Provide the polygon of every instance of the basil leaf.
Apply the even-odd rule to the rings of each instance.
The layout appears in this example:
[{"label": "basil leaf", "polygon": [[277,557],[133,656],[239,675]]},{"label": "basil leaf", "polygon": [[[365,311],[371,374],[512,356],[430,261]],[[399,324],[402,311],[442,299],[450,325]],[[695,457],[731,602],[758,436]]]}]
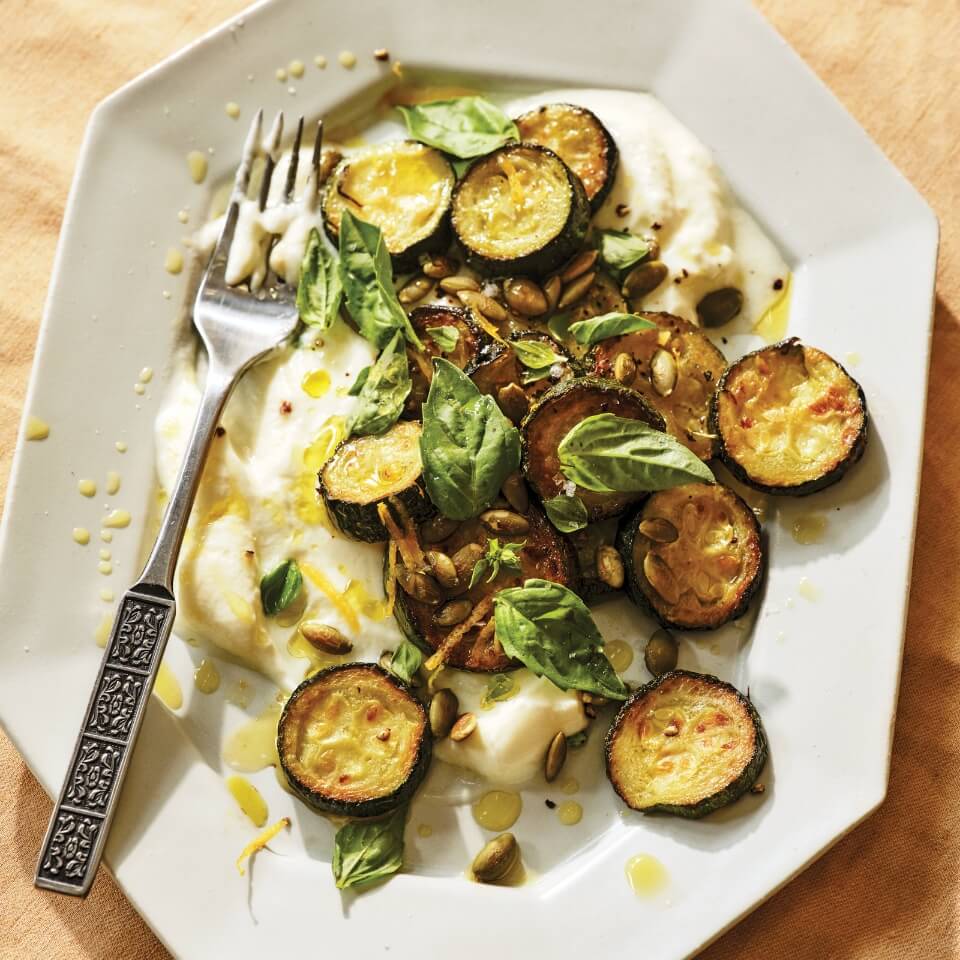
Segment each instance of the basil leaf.
[{"label": "basil leaf", "polygon": [[645,259],[650,254],[651,246],[648,240],[633,235],[626,231],[608,230],[597,230],[596,235],[600,257],[609,267],[618,272],[626,271],[631,267]]},{"label": "basil leaf", "polygon": [[425,484],[431,500],[446,517],[461,520],[475,517],[495,500],[506,477],[520,467],[520,442],[518,430],[503,414],[493,397],[481,394],[473,382],[454,365],[443,358],[435,358],[434,374],[423,410],[420,446]]},{"label": "basil leaf", "polygon": [[484,573],[491,571],[486,582],[491,583],[499,574],[502,566],[520,573],[520,554],[525,542],[504,544],[501,548],[498,538],[492,538],[487,542],[486,554],[478,561],[474,567],[469,584],[470,588],[474,587],[480,580]]},{"label": "basil leaf", "polygon": [[657,324],[636,314],[612,312],[574,323],[569,326],[569,332],[579,344],[591,345],[599,341],[615,336],[655,328]]},{"label": "basil leaf", "polygon": [[569,332],[572,318],[570,312],[561,312],[553,315],[547,322],[547,332],[557,341],[562,343],[570,337]]},{"label": "basil leaf", "polygon": [[339,233],[341,279],[348,309],[362,336],[382,350],[399,329],[407,340],[420,349],[424,348],[398,299],[394,288],[390,258],[379,228],[357,218],[346,208],[342,214]]},{"label": "basil leaf", "polygon": [[502,589],[494,596],[496,636],[506,654],[519,660],[536,675],[546,677],[561,689],[586,691],[614,699],[626,699],[627,690],[603,652],[603,640],[586,606],[578,596],[562,585],[539,579],[529,579],[520,587]]},{"label": "basil leaf", "polygon": [[423,660],[423,655],[417,646],[405,639],[395,650],[390,661],[389,670],[403,681],[410,683],[421,667]]},{"label": "basil leaf", "polygon": [[565,477],[585,489],[600,493],[654,491],[666,489],[690,482],[716,482],[712,472],[703,462],[671,435],[654,429],[641,421],[605,413],[588,417],[573,427],[559,443],[558,450],[561,471]]},{"label": "basil leaf", "polygon": [[444,353],[450,353],[455,349],[459,340],[460,333],[458,327],[451,325],[443,325],[434,327],[427,327],[426,332],[436,344],[439,349]]},{"label": "basil leaf", "polygon": [[565,738],[566,739],[568,748],[576,749],[583,746],[587,741],[589,737],[589,727]]},{"label": "basil leaf", "polygon": [[561,495],[542,502],[550,522],[560,531],[564,533],[571,533],[586,527],[588,518],[587,510],[582,500],[576,496],[567,496]]},{"label": "basil leaf", "polygon": [[312,228],[302,262],[297,293],[297,305],[301,321],[306,324],[318,326],[321,330],[329,328],[337,318],[342,300],[343,288],[339,267],[335,259],[324,243],[317,228]]},{"label": "basil leaf", "polygon": [[359,405],[350,422],[350,435],[375,435],[384,433],[396,422],[402,412],[412,386],[407,357],[402,334],[398,330],[364,378],[359,393]]},{"label": "basil leaf", "polygon": [[261,600],[264,611],[267,616],[274,616],[295,601],[299,595],[302,587],[302,576],[299,568],[295,560],[289,559],[279,565],[272,571],[262,577],[260,585]]},{"label": "basil leaf", "polygon": [[369,365],[359,371],[353,384],[347,392],[347,396],[358,396],[361,392],[364,385],[371,371],[372,367]]},{"label": "basil leaf", "polygon": [[484,98],[476,96],[467,96],[446,100],[441,100],[410,106],[400,106],[396,108],[401,112],[411,137],[461,159],[467,159],[489,153],[509,141],[519,139],[518,127],[499,108]]},{"label": "basil leaf", "polygon": [[521,364],[531,370],[540,371],[546,367],[547,371],[554,363],[563,362],[565,358],[556,353],[549,344],[539,340],[517,340],[510,343]]},{"label": "basil leaf", "polygon": [[403,862],[404,836],[407,808],[405,804],[383,819],[351,821],[339,829],[335,835],[332,868],[337,888],[342,889],[353,887],[361,889],[386,878],[400,870]]},{"label": "basil leaf", "polygon": [[515,695],[517,686],[515,678],[509,674],[494,674],[488,681],[486,689],[481,697],[481,707],[489,709],[496,703],[510,698]]}]

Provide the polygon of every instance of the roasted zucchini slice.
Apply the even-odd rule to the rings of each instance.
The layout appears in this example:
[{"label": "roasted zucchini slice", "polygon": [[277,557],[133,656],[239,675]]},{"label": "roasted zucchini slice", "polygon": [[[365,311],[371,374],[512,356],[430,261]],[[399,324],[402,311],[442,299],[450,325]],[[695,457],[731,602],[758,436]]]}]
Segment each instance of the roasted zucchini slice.
[{"label": "roasted zucchini slice", "polygon": [[457,185],[453,197],[452,219],[453,229],[471,267],[485,275],[545,274],[567,260],[582,244],[589,226],[590,207],[581,181],[553,151],[535,144],[509,144],[475,161]]},{"label": "roasted zucchini slice", "polygon": [[382,435],[358,437],[344,441],[319,473],[320,492],[330,515],[339,529],[348,537],[369,542],[381,542],[389,539],[379,515],[378,504],[399,501],[415,521],[425,520],[436,512],[426,493],[423,481],[420,448],[421,424],[414,421],[400,421]]},{"label": "roasted zucchini slice", "polygon": [[576,375],[578,367],[554,340],[545,334],[528,333],[517,336],[514,340],[536,341],[544,344],[563,359],[550,367],[549,376],[535,377],[530,369],[521,363],[513,346],[509,343],[489,341],[467,372],[481,392],[495,397],[504,414],[516,423],[520,422],[534,402],[555,384]]},{"label": "roasted zucchini slice", "polygon": [[[483,351],[491,342],[490,337],[475,324],[466,310],[446,305],[433,305],[415,308],[410,315],[410,321],[424,345],[423,352],[408,348],[409,368],[412,386],[405,406],[404,415],[419,419],[422,405],[428,394],[433,371],[433,357],[442,356],[462,370],[475,363]],[[457,331],[457,343],[451,352],[444,354],[429,333],[430,328],[453,326]]]},{"label": "roasted zucchini slice", "polygon": [[747,355],[731,365],[718,384],[711,411],[711,430],[718,435],[719,454],[734,475],[748,485],[770,494],[807,495],[838,481],[863,454],[867,440],[868,414],[864,391],[839,363],[817,348],[806,346],[794,337]]},{"label": "roasted zucchini slice", "polygon": [[609,413],[625,418],[638,419],[659,430],[664,430],[664,420],[639,393],[613,381],[590,377],[563,380],[544,395],[521,424],[523,447],[523,470],[532,489],[544,501],[565,493],[576,493],[586,506],[589,520],[594,521],[619,514],[630,504],[644,497],[644,493],[598,493],[580,488],[569,490],[570,483],[561,472],[557,448],[568,432],[585,418],[596,414]]},{"label": "roasted zucchini slice", "polygon": [[608,130],[591,110],[571,104],[555,103],[541,106],[522,115],[515,121],[523,141],[535,143],[549,148],[555,152],[581,180],[593,211],[600,207],[613,185],[618,165],[619,156],[616,144]]},{"label": "roasted zucchini slice", "polygon": [[637,604],[650,609],[663,624],[680,629],[713,629],[743,614],[761,582],[764,563],[760,527],[750,507],[731,489],[722,485],[693,483],[654,493],[637,511],[622,522],[617,543],[625,565],[628,592]]},{"label": "roasted zucchini slice", "polygon": [[[394,611],[397,621],[407,638],[429,652],[439,649],[454,630],[463,635],[446,657],[445,662],[451,666],[474,671],[495,672],[516,668],[520,665],[507,657],[494,635],[492,598],[499,590],[520,585],[529,577],[549,580],[576,589],[575,559],[570,545],[538,509],[531,507],[524,516],[529,526],[525,532],[493,534],[480,518],[459,524],[443,541],[429,544],[429,549],[451,559],[457,572],[457,584],[443,589],[428,601],[418,599],[405,590],[402,581],[397,585]],[[502,566],[493,582],[489,582],[485,571],[474,587],[468,587],[476,563],[485,554],[491,537],[498,537],[499,541],[522,542],[519,572]],[[462,603],[461,608],[453,608],[453,603]]]},{"label": "roasted zucchini slice", "polygon": [[711,399],[726,366],[724,356],[697,327],[682,318],[666,313],[642,313],[644,317],[656,323],[658,328],[621,335],[596,343],[588,356],[588,363],[597,376],[613,378],[619,357],[624,354],[632,363],[621,361],[617,379],[641,393],[663,416],[669,432],[705,461],[715,455],[715,441],[708,424]]},{"label": "roasted zucchini slice", "polygon": [[385,814],[411,798],[426,773],[432,752],[432,738],[426,710],[404,683],[373,663],[338,664],[309,677],[294,690],[281,713],[277,739],[280,764],[292,790],[311,807],[322,812],[357,817],[372,817]]},{"label": "roasted zucchini slice", "polygon": [[640,688],[622,706],[605,738],[606,773],[616,792],[630,808],[647,813],[660,812],[697,819],[735,801],[754,785],[767,759],[767,743],[759,715],[749,699],[727,683],[711,676],[676,669]]},{"label": "roasted zucchini slice", "polygon": [[449,243],[449,214],[456,175],[447,159],[440,151],[413,141],[399,141],[373,147],[343,159],[331,176],[324,192],[323,213],[326,232],[334,244],[338,243],[340,221],[344,209],[348,209],[358,218],[379,227],[396,271],[415,267],[420,254],[444,251]]}]

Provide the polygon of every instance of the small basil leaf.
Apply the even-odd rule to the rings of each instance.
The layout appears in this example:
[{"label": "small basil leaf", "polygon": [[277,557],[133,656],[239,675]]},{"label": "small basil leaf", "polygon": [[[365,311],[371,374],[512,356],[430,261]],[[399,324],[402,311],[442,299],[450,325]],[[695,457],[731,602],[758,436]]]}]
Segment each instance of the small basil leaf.
[{"label": "small basil leaf", "polygon": [[312,228],[310,233],[301,268],[297,294],[297,304],[301,321],[305,324],[317,326],[321,329],[329,328],[337,318],[342,300],[343,287],[338,263],[326,246],[317,228]]},{"label": "small basil leaf", "polygon": [[617,272],[625,271],[636,264],[647,258],[651,250],[649,241],[641,237],[635,236],[626,231],[608,230],[597,230],[596,235],[600,257],[608,267]]},{"label": "small basil leaf", "polygon": [[404,805],[384,818],[375,820],[354,820],[340,828],[335,835],[332,868],[337,888],[342,889],[353,887],[362,889],[399,871],[403,865],[404,831],[408,808]]},{"label": "small basil leaf", "polygon": [[656,430],[639,420],[623,418],[605,413],[588,417],[573,427],[559,443],[558,454],[561,471],[565,477],[584,489],[602,493],[654,491],[666,489],[690,482],[714,482],[715,478],[709,468],[685,446],[669,434]]},{"label": "small basil leaf", "polygon": [[493,397],[481,394],[473,382],[454,365],[443,358],[435,358],[434,373],[427,398],[423,406],[423,425],[420,443],[424,480],[431,500],[446,517],[461,520],[475,517],[495,500],[507,476],[520,468],[520,442],[518,430],[503,414]]},{"label": "small basil leaf", "polygon": [[462,179],[466,172],[474,161],[472,159],[454,159],[451,163],[457,180]]},{"label": "small basil leaf", "polygon": [[296,600],[300,593],[302,586],[302,576],[296,560],[288,559],[279,565],[272,571],[262,577],[260,585],[261,600],[264,611],[267,616],[273,616],[280,612]]},{"label": "small basil leaf", "polygon": [[586,508],[582,500],[576,496],[567,496],[561,495],[542,502],[546,512],[552,524],[560,531],[564,533],[571,533],[587,527],[588,516]]},{"label": "small basil leaf", "polygon": [[402,333],[398,330],[364,378],[359,394],[359,404],[350,422],[350,433],[354,435],[376,435],[385,432],[396,422],[402,412],[412,386]]},{"label": "small basil leaf", "polygon": [[456,349],[457,344],[459,340],[460,332],[456,326],[450,325],[443,325],[439,326],[426,328],[426,332],[443,353],[449,353]]},{"label": "small basil leaf", "polygon": [[564,343],[570,336],[569,331],[572,320],[570,312],[561,312],[553,315],[547,323],[547,331],[557,342]]},{"label": "small basil leaf", "polygon": [[603,640],[587,608],[578,596],[562,585],[539,579],[528,579],[522,587],[501,589],[494,597],[496,636],[506,654],[519,660],[536,675],[546,677],[561,689],[584,691],[615,699],[626,699],[627,690],[603,652]]},{"label": "small basil leaf", "polygon": [[579,344],[590,345],[611,337],[643,330],[656,328],[656,324],[636,314],[613,312],[574,323],[569,326],[569,333]]},{"label": "small basil leaf", "polygon": [[489,153],[509,141],[520,139],[517,127],[500,109],[486,99],[476,96],[467,96],[446,100],[441,100],[410,106],[398,106],[411,137],[461,159],[467,159]]},{"label": "small basil leaf", "polygon": [[550,344],[539,340],[514,340],[511,345],[518,359],[522,365],[530,370],[539,372],[545,369],[549,372],[549,368],[556,363],[564,362],[565,358],[554,351]]},{"label": "small basil leaf", "polygon": [[502,566],[515,572],[520,572],[520,554],[525,542],[515,543],[508,543],[501,546],[498,538],[492,538],[487,543],[486,554],[477,563],[474,567],[469,584],[470,588],[474,587],[489,569],[490,572],[486,582],[491,583],[499,574]]},{"label": "small basil leaf", "polygon": [[347,396],[358,396],[360,393],[371,371],[371,366],[368,365],[359,371],[353,384],[347,392]]},{"label": "small basil leaf", "polygon": [[481,707],[490,708],[497,702],[509,699],[517,692],[517,684],[515,679],[511,674],[494,674],[488,681],[486,689],[481,698]]},{"label": "small basil leaf", "polygon": [[402,680],[408,683],[412,681],[423,663],[423,655],[419,648],[409,641],[405,640],[395,650],[390,661],[389,670]]},{"label": "small basil leaf", "polygon": [[342,212],[339,235],[341,277],[348,310],[363,337],[382,350],[398,330],[418,349],[423,349],[423,345],[410,323],[394,289],[390,257],[379,228],[355,217],[348,209]]}]

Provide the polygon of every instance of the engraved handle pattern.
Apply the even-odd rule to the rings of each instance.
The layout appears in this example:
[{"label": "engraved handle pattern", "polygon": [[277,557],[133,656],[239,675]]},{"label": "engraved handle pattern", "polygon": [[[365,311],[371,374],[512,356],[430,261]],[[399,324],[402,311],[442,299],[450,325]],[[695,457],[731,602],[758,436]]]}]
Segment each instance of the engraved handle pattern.
[{"label": "engraved handle pattern", "polygon": [[174,620],[175,602],[167,589],[141,583],[130,589],[122,599],[63,786],[43,843],[35,880],[36,886],[78,896],[86,895],[93,882],[128,765],[142,723],[150,693]]}]

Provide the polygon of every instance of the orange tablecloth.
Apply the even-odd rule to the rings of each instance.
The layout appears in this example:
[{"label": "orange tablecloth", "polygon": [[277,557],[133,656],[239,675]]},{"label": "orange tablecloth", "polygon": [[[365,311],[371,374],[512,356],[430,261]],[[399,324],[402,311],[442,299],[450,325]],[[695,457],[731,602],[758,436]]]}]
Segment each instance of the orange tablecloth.
[{"label": "orange tablecloth", "polygon": [[[960,477],[960,12],[957,0],[758,0],[762,10],[933,205],[942,223],[942,237],[920,513],[906,649],[889,796],[882,808],[798,879],[704,953],[711,960],[756,958],[898,960],[960,957],[957,907],[960,896],[960,741],[953,727],[960,722],[960,519],[956,482]],[[5,0],[2,6],[4,40],[0,68],[0,222],[6,240],[0,270],[0,497],[5,487],[40,315],[66,197],[87,116],[103,96],[244,6],[236,0]],[[0,957],[53,960],[165,958],[168,954],[122,896],[110,876],[102,872],[87,903],[36,891],[30,882],[50,803],[7,740],[0,738]],[[877,334],[902,337],[906,350],[924,318],[903,317],[902,327]],[[896,249],[890,261],[876,269],[895,269]],[[828,791],[810,803],[830,803]]]}]

